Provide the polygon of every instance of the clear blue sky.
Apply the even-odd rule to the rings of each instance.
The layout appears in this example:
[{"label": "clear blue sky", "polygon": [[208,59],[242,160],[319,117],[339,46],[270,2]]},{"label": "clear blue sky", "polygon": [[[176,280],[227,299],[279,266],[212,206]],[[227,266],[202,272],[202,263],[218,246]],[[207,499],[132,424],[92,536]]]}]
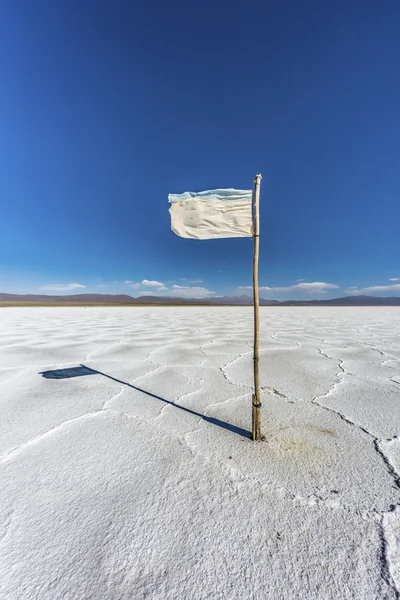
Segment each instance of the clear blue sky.
[{"label": "clear blue sky", "polygon": [[179,295],[240,294],[251,284],[252,239],[195,241],[176,237],[170,230],[167,194],[223,187],[250,188],[255,173],[262,172],[260,280],[265,298],[337,297],[360,290],[379,295],[400,295],[400,4],[398,0],[275,1],[191,1],[3,0],[0,11],[0,292],[61,293],[95,292],[136,294],[148,292]]}]

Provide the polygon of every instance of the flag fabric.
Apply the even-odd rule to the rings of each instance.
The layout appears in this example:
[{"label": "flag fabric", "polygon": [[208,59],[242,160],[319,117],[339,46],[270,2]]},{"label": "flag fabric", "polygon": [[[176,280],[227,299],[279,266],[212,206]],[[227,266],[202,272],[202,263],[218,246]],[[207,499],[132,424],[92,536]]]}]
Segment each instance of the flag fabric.
[{"label": "flag fabric", "polygon": [[168,198],[170,203],[171,227],[173,232],[180,237],[198,239],[224,238],[235,237],[252,237],[252,190],[238,190],[232,189],[220,189],[204,191],[196,193],[192,192],[187,192],[180,194],[169,194]]}]

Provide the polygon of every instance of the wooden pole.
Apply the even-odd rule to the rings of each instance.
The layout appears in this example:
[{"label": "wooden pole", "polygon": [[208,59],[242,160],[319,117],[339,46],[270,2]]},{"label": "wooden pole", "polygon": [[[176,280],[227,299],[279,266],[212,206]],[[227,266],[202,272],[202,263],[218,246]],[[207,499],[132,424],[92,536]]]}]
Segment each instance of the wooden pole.
[{"label": "wooden pole", "polygon": [[260,413],[261,405],[260,388],[259,365],[259,301],[258,278],[259,244],[259,205],[261,174],[257,174],[255,178],[254,207],[253,228],[254,245],[253,264],[253,287],[254,309],[254,356],[253,360],[254,364],[254,393],[252,397],[252,440],[262,440],[261,429],[261,424]]}]

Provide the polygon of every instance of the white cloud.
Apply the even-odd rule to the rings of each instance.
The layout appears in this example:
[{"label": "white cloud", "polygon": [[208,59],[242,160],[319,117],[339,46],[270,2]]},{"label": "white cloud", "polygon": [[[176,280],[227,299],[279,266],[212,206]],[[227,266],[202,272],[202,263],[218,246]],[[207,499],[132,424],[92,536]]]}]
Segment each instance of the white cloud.
[{"label": "white cloud", "polygon": [[332,284],[324,282],[311,282],[309,283],[299,283],[295,285],[286,287],[277,287],[273,288],[273,291],[296,291],[312,293],[325,293],[327,290],[340,288],[337,284]]},{"label": "white cloud", "polygon": [[[128,285],[134,289],[142,287],[164,287],[164,283],[154,280],[149,280],[145,279],[140,282],[135,282],[130,280],[126,280],[122,282],[123,284]],[[117,283],[119,282],[114,282]]]},{"label": "white cloud", "polygon": [[[336,289],[340,286],[324,282],[311,282],[309,283],[300,283],[293,285],[289,286],[277,287],[273,287],[261,286],[259,289],[260,292],[296,292],[319,293],[325,293],[327,290]],[[242,286],[237,288],[240,290],[252,290],[252,286]]]},{"label": "white cloud", "polygon": [[126,281],[114,281],[113,284],[118,285],[129,285],[129,286],[134,288],[136,287],[140,287],[140,283],[137,283],[133,281],[129,280],[124,280]]},{"label": "white cloud", "polygon": [[371,286],[363,288],[358,288],[353,286],[347,289],[347,294],[355,294],[359,295],[379,293],[386,292],[400,292],[400,284],[390,284],[392,285],[380,286]]},{"label": "white cloud", "polygon": [[215,294],[215,292],[208,289],[204,287],[188,286],[173,285],[170,294],[172,296],[178,297],[195,298],[202,298],[210,296]]},{"label": "white cloud", "polygon": [[165,295],[177,297],[196,298],[204,298],[215,294],[215,292],[200,286],[174,285],[170,289],[162,282],[154,280],[147,280],[145,279],[140,282],[134,282],[127,280],[123,282],[131,288],[137,290],[137,296],[150,295],[156,296],[159,295]]},{"label": "white cloud", "polygon": [[400,281],[400,278],[396,277],[392,278],[389,278],[389,281]]},{"label": "white cloud", "polygon": [[51,284],[39,287],[43,290],[62,291],[72,291],[72,290],[85,288],[86,286],[81,284],[75,283],[72,283],[68,284]]},{"label": "white cloud", "polygon": [[[253,290],[253,286],[240,286],[236,289],[240,290],[245,291],[251,291]],[[273,288],[268,287],[264,286],[260,286],[259,289],[259,291],[264,291],[268,292],[273,291]]]},{"label": "white cloud", "polygon": [[141,281],[141,285],[151,287],[160,287],[164,286],[164,283],[158,281],[152,280],[147,280],[145,279]]},{"label": "white cloud", "polygon": [[304,279],[298,279],[295,281],[299,282],[303,282],[306,280]]}]

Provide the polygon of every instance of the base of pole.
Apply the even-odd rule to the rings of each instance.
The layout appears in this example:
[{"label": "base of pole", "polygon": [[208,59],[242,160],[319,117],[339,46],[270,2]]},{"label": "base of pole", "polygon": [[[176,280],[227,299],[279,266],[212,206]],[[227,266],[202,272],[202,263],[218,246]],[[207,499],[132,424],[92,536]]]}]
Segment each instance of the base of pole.
[{"label": "base of pole", "polygon": [[252,441],[259,441],[263,439],[261,432],[261,403],[254,394],[252,398],[253,399],[252,406]]}]

